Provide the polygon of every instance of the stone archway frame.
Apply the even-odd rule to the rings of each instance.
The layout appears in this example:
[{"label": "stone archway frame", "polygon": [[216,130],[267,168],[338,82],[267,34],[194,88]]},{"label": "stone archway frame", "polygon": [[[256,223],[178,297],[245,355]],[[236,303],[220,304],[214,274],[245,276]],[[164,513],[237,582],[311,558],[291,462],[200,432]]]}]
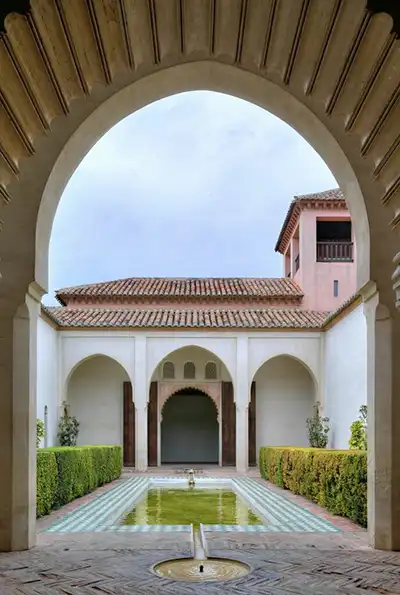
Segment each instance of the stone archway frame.
[{"label": "stone archway frame", "polygon": [[217,420],[219,427],[219,450],[218,454],[219,466],[222,466],[222,435],[221,412],[222,386],[220,381],[214,382],[178,381],[162,382],[157,383],[158,388],[157,403],[158,418],[157,422],[158,428],[158,442],[157,465],[161,466],[161,435],[162,413],[164,407],[169,398],[175,394],[185,389],[195,389],[202,392],[213,401],[217,411]]}]

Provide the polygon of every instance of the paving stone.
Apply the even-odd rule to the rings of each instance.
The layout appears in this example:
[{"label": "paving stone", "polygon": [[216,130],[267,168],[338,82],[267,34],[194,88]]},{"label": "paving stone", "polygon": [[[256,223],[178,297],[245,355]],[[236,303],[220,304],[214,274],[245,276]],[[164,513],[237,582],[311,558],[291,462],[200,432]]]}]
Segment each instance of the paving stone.
[{"label": "paving stone", "polygon": [[142,593],[146,595],[221,595],[226,592],[235,595],[269,594],[274,595],[400,595],[400,554],[372,551],[363,542],[341,533],[332,535],[308,534],[297,535],[292,548],[288,546],[289,534],[207,534],[209,555],[242,560],[251,565],[252,573],[234,581],[199,584],[159,578],[151,572],[151,566],[162,560],[191,554],[188,542],[178,543],[184,535],[175,533],[175,544],[169,534],[120,534],[116,535],[104,534],[70,534],[69,548],[66,550],[67,536],[61,542],[55,538],[51,548],[49,541],[28,552],[0,555],[0,593],[18,595],[93,595]]}]

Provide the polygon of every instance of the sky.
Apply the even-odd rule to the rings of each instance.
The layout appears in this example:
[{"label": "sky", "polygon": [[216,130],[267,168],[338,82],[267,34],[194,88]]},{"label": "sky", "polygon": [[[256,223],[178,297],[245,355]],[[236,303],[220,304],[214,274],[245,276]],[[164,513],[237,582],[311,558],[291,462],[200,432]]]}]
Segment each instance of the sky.
[{"label": "sky", "polygon": [[206,277],[274,277],[282,275],[282,257],[273,250],[289,205],[294,195],[320,191],[338,186],[335,179],[322,159],[295,130],[265,110],[241,99],[209,91],[193,91],[172,96],[149,105],[121,121],[104,135],[84,158],[72,176],[61,198],[54,222],[50,246],[50,293],[42,300],[47,304],[54,304],[54,290],[69,286],[137,276]]}]

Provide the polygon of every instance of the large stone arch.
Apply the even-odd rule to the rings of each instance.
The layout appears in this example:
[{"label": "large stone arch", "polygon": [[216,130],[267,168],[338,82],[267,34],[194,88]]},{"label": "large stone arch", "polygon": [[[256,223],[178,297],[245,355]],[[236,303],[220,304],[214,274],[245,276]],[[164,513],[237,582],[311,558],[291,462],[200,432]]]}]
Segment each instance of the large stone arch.
[{"label": "large stone arch", "polygon": [[63,191],[70,177],[83,158],[100,137],[121,120],[143,107],[159,99],[181,92],[193,90],[209,90],[222,92],[245,99],[266,109],[295,128],[315,149],[324,159],[334,174],[346,197],[354,220],[358,253],[359,286],[369,280],[369,231],[367,214],[361,189],[350,162],[330,131],[306,105],[284,88],[271,81],[244,70],[239,70],[228,63],[200,61],[175,65],[151,74],[122,89],[97,107],[76,130],[64,146],[56,161],[45,186],[39,209],[36,236],[35,279],[45,288],[48,283],[48,248],[53,221]]},{"label": "large stone arch", "polygon": [[[0,236],[1,277],[0,367],[3,395],[0,419],[4,419],[0,447],[3,457],[4,492],[1,507],[6,518],[0,529],[0,549],[28,547],[34,540],[33,506],[26,501],[35,497],[34,472],[20,482],[21,502],[13,486],[13,468],[22,467],[34,442],[15,446],[12,435],[18,433],[18,420],[11,421],[15,395],[12,370],[25,360],[14,348],[13,319],[29,288],[34,300],[46,289],[47,272],[38,265],[46,261],[47,245],[35,241],[37,218],[45,188],[60,154],[66,167],[74,155],[62,153],[67,142],[95,110],[120,90],[164,69],[172,83],[168,94],[178,91],[178,65],[206,62],[212,71],[222,63],[231,67],[229,77],[241,79],[241,96],[257,102],[252,89],[261,85],[264,101],[269,96],[295,117],[287,120],[311,142],[333,171],[346,196],[354,220],[359,251],[359,287],[371,278],[378,286],[381,308],[376,309],[378,298],[365,294],[371,301],[369,344],[369,403],[373,411],[372,426],[383,435],[372,446],[374,464],[371,477],[383,479],[370,484],[373,514],[370,518],[374,543],[385,548],[400,547],[400,524],[395,503],[399,501],[400,482],[394,470],[400,463],[400,432],[394,428],[400,416],[400,405],[395,398],[400,388],[400,367],[390,364],[398,358],[400,346],[400,323],[396,316],[393,283],[399,291],[400,266],[391,281],[400,235],[400,152],[398,143],[400,43],[392,33],[392,18],[382,13],[372,15],[367,9],[367,0],[355,0],[339,3],[327,0],[316,9],[315,2],[242,0],[210,2],[150,2],[134,0],[96,2],[90,15],[84,0],[73,3],[38,0],[31,0],[31,17],[13,14],[6,19],[6,35],[0,40],[1,96],[0,218],[3,226]],[[219,69],[213,89],[229,92],[228,80]],[[383,351],[373,346],[385,347],[386,366],[376,364]],[[20,503],[18,520],[14,519],[13,497]],[[25,408],[29,408],[30,391],[25,390]],[[34,417],[30,416],[29,432],[34,433]],[[302,120],[309,123],[309,129],[302,131]],[[23,373],[30,378],[30,366]],[[375,389],[380,401],[375,403]],[[94,124],[100,131],[101,121]],[[46,232],[41,228],[38,239]]]},{"label": "large stone arch", "polygon": [[[123,13],[113,0],[95,5],[95,13],[90,16],[83,1],[74,6],[31,0],[31,18],[12,13],[5,21],[6,34],[2,48],[3,66],[2,90],[6,105],[0,186],[4,197],[10,204],[5,211],[2,248],[12,248],[13,229],[25,222],[27,245],[9,253],[30,267],[32,282],[35,253],[32,234],[44,189],[58,157],[62,154],[63,168],[74,168],[83,155],[82,150],[75,155],[63,153],[67,140],[79,133],[79,126],[109,98],[132,83],[139,85],[152,73],[167,69],[168,89],[162,92],[157,83],[148,97],[137,85],[135,93],[143,95],[142,104],[186,88],[204,88],[205,82],[196,70],[196,63],[205,60],[212,71],[215,62],[234,67],[230,78],[241,77],[239,95],[266,107],[290,123],[303,134],[327,162],[344,190],[354,219],[359,249],[360,285],[368,280],[368,220],[373,227],[371,259],[374,280],[378,278],[383,258],[375,270],[374,255],[391,222],[397,229],[390,239],[386,238],[388,267],[379,283],[381,291],[392,293],[391,276],[399,220],[398,155],[396,148],[396,92],[399,70],[399,42],[392,34],[393,19],[385,13],[370,14],[366,0],[343,3],[339,11],[334,0],[327,1],[322,10],[283,0],[275,11],[273,2],[218,2],[213,12],[206,2],[184,3],[178,11],[178,2],[150,5],[142,0],[134,4],[126,0]],[[89,143],[110,126],[102,121],[103,115],[99,111]],[[213,82],[222,91],[231,92],[227,79],[219,71]],[[172,67],[186,63],[194,75],[189,83],[189,74],[174,74]],[[268,81],[259,102],[255,94],[256,81]],[[35,280],[45,288],[46,273],[38,267]],[[255,74],[253,83],[244,84],[245,73]],[[39,241],[37,260],[46,255]],[[31,200],[22,208],[20,201],[28,194]],[[9,271],[4,257],[3,279]],[[57,202],[64,180],[53,197]],[[308,111],[315,116],[313,123],[304,114]],[[26,291],[27,284],[21,280],[21,290]],[[51,129],[51,135],[44,136],[46,129]],[[18,78],[14,65],[20,66]],[[390,208],[378,206],[381,201]],[[38,235],[45,235],[44,226]],[[322,141],[324,128],[328,133]]]}]

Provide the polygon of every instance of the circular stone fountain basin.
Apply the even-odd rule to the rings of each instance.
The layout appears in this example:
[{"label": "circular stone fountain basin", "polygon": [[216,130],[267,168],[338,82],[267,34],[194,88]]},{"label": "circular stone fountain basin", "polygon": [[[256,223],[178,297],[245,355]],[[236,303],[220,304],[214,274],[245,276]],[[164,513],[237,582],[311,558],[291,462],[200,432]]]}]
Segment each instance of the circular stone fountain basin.
[{"label": "circular stone fountain basin", "polygon": [[[152,569],[158,576],[178,580],[194,581],[198,582],[216,580],[230,580],[239,578],[245,575],[250,571],[250,567],[246,564],[236,560],[214,558],[209,558],[203,561],[187,558],[185,559],[176,559],[164,561],[157,564]],[[199,569],[202,565],[202,571]]]}]

